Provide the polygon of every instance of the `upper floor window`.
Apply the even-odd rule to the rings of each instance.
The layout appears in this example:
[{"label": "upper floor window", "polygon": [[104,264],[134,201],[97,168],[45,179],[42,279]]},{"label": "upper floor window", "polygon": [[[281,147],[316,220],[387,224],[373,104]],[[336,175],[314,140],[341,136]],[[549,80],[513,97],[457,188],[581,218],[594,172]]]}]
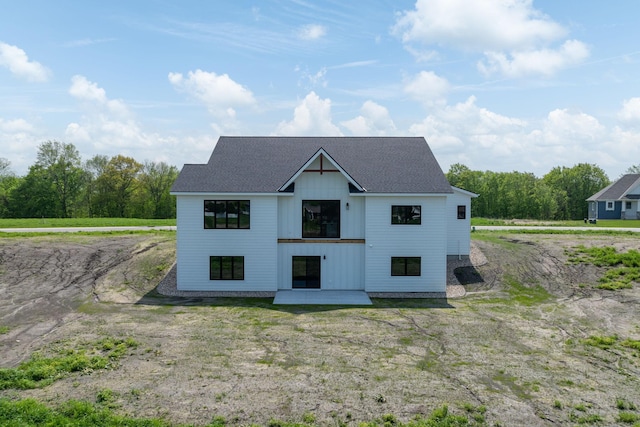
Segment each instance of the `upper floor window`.
[{"label": "upper floor window", "polygon": [[340,238],[340,200],[302,200],[302,238]]},{"label": "upper floor window", "polygon": [[457,219],[466,219],[466,205],[458,205],[457,208]]},{"label": "upper floor window", "polygon": [[393,205],[391,215],[391,224],[421,224],[421,205]]},{"label": "upper floor window", "polygon": [[250,229],[250,200],[204,200],[204,229]]}]

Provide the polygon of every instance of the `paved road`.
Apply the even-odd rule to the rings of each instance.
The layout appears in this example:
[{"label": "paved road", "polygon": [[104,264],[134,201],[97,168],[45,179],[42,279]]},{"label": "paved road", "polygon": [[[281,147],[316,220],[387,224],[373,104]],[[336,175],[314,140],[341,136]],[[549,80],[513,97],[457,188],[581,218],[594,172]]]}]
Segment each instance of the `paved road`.
[{"label": "paved road", "polygon": [[133,231],[156,230],[176,230],[176,226],[117,226],[115,227],[58,227],[36,228],[4,228],[0,229],[0,232],[15,233],[24,233],[33,232],[48,233],[71,232],[84,232],[117,231]]},{"label": "paved road", "polygon": [[640,228],[629,228],[607,227],[581,226],[577,227],[561,226],[517,226],[472,226],[477,230],[515,230],[542,230],[540,229],[549,230],[565,230],[572,231],[570,230],[581,231],[621,231],[640,232]]}]

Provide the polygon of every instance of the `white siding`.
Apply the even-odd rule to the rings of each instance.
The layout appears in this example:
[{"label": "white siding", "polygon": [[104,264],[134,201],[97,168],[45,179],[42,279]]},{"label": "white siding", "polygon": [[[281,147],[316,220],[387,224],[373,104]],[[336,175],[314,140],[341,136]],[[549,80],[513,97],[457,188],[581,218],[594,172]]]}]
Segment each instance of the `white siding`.
[{"label": "white siding", "polygon": [[328,290],[364,290],[364,257],[365,245],[348,243],[280,243],[278,247],[278,289],[292,289],[292,256],[321,256],[321,289]]},{"label": "white siding", "polygon": [[[277,237],[276,232],[277,198],[273,196],[232,197],[227,195],[193,196],[178,195],[177,201],[177,285],[179,290],[251,291],[275,291],[277,287]],[[204,200],[246,200],[250,199],[250,230],[221,229],[204,229]],[[209,256],[244,256],[244,280],[225,281],[221,280],[209,280]]]},{"label": "white siding", "polygon": [[[340,172],[324,173],[303,173],[296,179],[294,196],[284,195],[278,198],[278,238],[302,238],[302,200],[341,200],[340,216],[341,228],[340,237],[344,239],[364,238],[364,201],[362,197],[351,197],[348,188],[348,181]],[[345,207],[349,202],[349,210]]]},{"label": "white siding", "polygon": [[[365,290],[371,292],[444,292],[446,288],[446,245],[447,239],[446,196],[418,197],[403,196],[391,197],[375,196],[366,198],[366,236],[365,259]],[[391,205],[421,205],[421,225],[391,225]],[[417,257],[421,257],[421,277],[407,277],[391,276],[391,257]]]},{"label": "white siding", "polygon": [[[295,190],[293,196],[287,195],[280,196],[278,202],[278,239],[302,239],[302,200],[340,200],[340,239],[364,239],[365,232],[364,221],[364,210],[365,202],[363,197],[351,197],[347,180],[340,172],[326,172],[322,174],[315,172],[308,172],[300,175],[295,181]],[[364,289],[364,243],[305,243],[278,243],[278,289],[292,289],[292,256],[321,256],[321,289]],[[309,168],[318,169],[319,165],[317,160]],[[329,164],[325,160],[325,167]]]},{"label": "white siding", "polygon": [[[454,193],[447,197],[447,209],[446,213],[448,225],[448,234],[447,255],[454,256],[468,256],[470,253],[470,228],[471,206],[471,197],[461,192],[454,188]],[[466,219],[457,219],[457,209],[458,205],[462,205],[466,206]]]}]

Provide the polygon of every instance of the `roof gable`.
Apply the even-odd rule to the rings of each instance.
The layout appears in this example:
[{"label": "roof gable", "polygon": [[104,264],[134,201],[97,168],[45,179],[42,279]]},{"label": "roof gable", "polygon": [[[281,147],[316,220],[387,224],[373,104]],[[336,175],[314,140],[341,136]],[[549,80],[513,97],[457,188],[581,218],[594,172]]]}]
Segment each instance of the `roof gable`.
[{"label": "roof gable", "polygon": [[619,200],[627,198],[627,196],[640,194],[640,174],[625,174],[619,179],[587,199],[587,201]]},{"label": "roof gable", "polygon": [[221,137],[206,165],[185,165],[172,188],[172,193],[193,192],[220,193],[274,193],[283,190],[292,179],[321,155],[344,174],[351,184],[370,193],[393,193],[434,194],[452,193],[451,187],[424,138],[418,137]]},{"label": "roof gable", "polygon": [[[325,152],[323,148],[320,148],[293,176],[278,189],[278,191],[284,191],[304,172],[317,172],[321,174],[335,172],[340,172],[347,180],[351,184],[359,191],[367,191],[364,188],[351,178],[347,172],[342,169],[338,163]],[[325,166],[325,158],[333,168]],[[311,169],[314,165],[317,169]]]}]

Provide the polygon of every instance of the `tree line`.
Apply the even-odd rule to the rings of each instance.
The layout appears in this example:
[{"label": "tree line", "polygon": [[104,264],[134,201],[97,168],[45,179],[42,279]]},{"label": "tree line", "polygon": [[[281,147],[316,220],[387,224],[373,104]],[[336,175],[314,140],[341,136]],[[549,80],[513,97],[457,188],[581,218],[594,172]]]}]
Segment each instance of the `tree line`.
[{"label": "tree line", "polygon": [[101,217],[168,218],[176,218],[175,198],[168,193],[178,174],[178,169],[163,162],[139,162],[130,157],[119,155],[113,156],[97,155],[84,162],[74,144],[48,140],[38,147],[36,162],[30,167],[26,176],[20,177],[12,173],[9,160],[0,158],[0,218],[41,218]]},{"label": "tree line", "polygon": [[[541,178],[527,172],[508,172],[474,171],[461,164],[453,164],[447,173],[447,177],[451,185],[479,194],[471,203],[472,216],[479,217],[509,219],[570,220],[582,219],[587,216],[587,199],[611,183],[605,172],[596,165],[582,163],[571,167],[556,167]],[[632,172],[635,167],[631,167],[628,172]]]}]

